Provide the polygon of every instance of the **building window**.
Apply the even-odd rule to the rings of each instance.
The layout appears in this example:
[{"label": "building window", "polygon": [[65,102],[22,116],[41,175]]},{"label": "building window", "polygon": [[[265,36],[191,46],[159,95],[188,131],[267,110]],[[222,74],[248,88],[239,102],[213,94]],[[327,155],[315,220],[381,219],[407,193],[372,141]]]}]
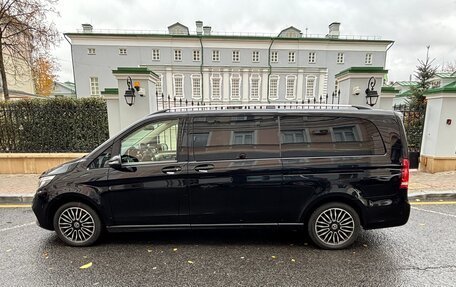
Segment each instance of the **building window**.
[{"label": "building window", "polygon": [[279,80],[279,76],[275,75],[271,76],[270,75],[269,84],[269,99],[273,100],[277,100],[278,98],[278,92]]},{"label": "building window", "polygon": [[220,74],[213,74],[211,77],[211,96],[212,100],[221,100],[221,78]]},{"label": "building window", "polygon": [[193,75],[191,76],[192,82],[192,98],[195,99],[200,99],[202,98],[201,89],[201,76],[199,75]]},{"label": "building window", "polygon": [[250,131],[244,132],[246,131],[242,131],[236,132],[238,131],[233,131],[232,136],[232,144],[235,145],[250,145],[254,144],[254,131]]},{"label": "building window", "polygon": [[233,50],[232,53],[232,61],[235,62],[239,62],[240,60],[240,51],[238,50]]},{"label": "building window", "polygon": [[179,74],[180,75],[175,75],[173,76],[174,82],[174,96],[177,97],[184,97],[184,92],[183,87],[184,85],[183,80],[184,82],[183,75]]},{"label": "building window", "polygon": [[231,100],[240,100],[241,78],[240,74],[233,74],[231,77]]},{"label": "building window", "polygon": [[182,61],[182,51],[183,50],[178,49],[174,50],[174,61]]},{"label": "building window", "polygon": [[337,63],[339,64],[343,64],[344,62],[344,53],[338,53],[337,58]]},{"label": "building window", "polygon": [[271,62],[274,63],[278,63],[278,52],[276,51],[272,51],[270,57]]},{"label": "building window", "polygon": [[367,53],[365,57],[365,64],[370,65],[372,64],[372,53]]},{"label": "building window", "polygon": [[220,51],[218,50],[213,50],[212,53],[212,61],[218,62],[219,60],[220,62]]},{"label": "building window", "polygon": [[127,55],[127,49],[125,48],[119,48],[119,55]]},{"label": "building window", "polygon": [[155,61],[159,61],[160,59],[160,50],[158,49],[153,49],[152,52],[152,60]]},{"label": "building window", "polygon": [[313,76],[308,76],[306,79],[306,93],[305,95],[306,99],[311,99],[315,98],[315,84],[316,78]]},{"label": "building window", "polygon": [[288,62],[290,63],[294,63],[296,62],[295,53],[296,52],[289,52],[288,55]]},{"label": "building window", "polygon": [[156,92],[158,95],[162,95],[163,93],[162,84],[163,86],[162,82],[163,80],[163,75],[161,74],[157,75],[159,76],[157,81],[156,84]]},{"label": "building window", "polygon": [[294,100],[296,96],[296,76],[292,76],[290,75],[286,77],[286,99],[289,100]]},{"label": "building window", "polygon": [[312,64],[316,63],[316,53],[314,52],[309,52],[309,63]]},{"label": "building window", "polygon": [[253,51],[252,54],[252,62],[256,63],[259,62],[260,58],[260,56],[259,51]]},{"label": "building window", "polygon": [[257,74],[253,74],[250,79],[250,100],[259,100],[260,98],[260,76]]},{"label": "building window", "polygon": [[99,96],[100,94],[99,86],[98,77],[90,77],[90,88],[91,96]]},{"label": "building window", "polygon": [[95,55],[96,53],[96,52],[95,48],[88,48],[88,55]]},{"label": "building window", "polygon": [[193,50],[193,61],[200,61],[200,50]]}]

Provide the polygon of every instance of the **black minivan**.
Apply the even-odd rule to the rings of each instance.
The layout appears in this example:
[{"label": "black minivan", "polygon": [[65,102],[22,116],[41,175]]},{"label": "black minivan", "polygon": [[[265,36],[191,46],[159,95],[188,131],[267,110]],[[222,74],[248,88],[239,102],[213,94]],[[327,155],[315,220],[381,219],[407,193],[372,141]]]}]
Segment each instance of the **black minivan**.
[{"label": "black minivan", "polygon": [[56,232],[61,240],[72,246],[87,246],[95,243],[103,231],[115,232],[171,229],[281,227],[303,227],[316,245],[326,249],[341,249],[350,245],[356,240],[361,228],[370,229],[403,225],[408,221],[410,210],[407,196],[409,169],[406,138],[401,118],[394,112],[347,106],[294,107],[268,105],[260,108],[241,108],[236,106],[170,109],[151,114],[105,142],[85,157],[62,165],[42,174],[33,205],[39,226]]}]

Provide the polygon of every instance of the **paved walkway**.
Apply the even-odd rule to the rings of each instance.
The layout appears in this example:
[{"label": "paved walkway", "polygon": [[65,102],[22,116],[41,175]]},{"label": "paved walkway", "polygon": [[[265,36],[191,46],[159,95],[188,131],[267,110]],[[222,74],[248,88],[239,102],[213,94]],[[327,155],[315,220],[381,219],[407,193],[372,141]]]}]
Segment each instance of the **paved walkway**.
[{"label": "paved walkway", "polygon": [[[410,193],[431,192],[456,191],[456,171],[448,172],[444,172],[432,174],[415,171],[411,171],[411,174],[409,190]],[[12,175],[0,174],[0,196],[17,195],[33,195],[37,188],[39,174],[16,174]]]}]

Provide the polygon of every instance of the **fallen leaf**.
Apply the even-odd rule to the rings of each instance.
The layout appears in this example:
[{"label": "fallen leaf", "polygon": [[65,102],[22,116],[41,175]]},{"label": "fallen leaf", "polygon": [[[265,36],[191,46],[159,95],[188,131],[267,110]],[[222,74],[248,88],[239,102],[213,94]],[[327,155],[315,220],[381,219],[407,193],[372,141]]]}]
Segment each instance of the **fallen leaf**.
[{"label": "fallen leaf", "polygon": [[97,282],[92,285],[95,286],[99,284],[99,282]]},{"label": "fallen leaf", "polygon": [[422,200],[418,199],[416,199],[417,202],[418,200],[418,202]]},{"label": "fallen leaf", "polygon": [[194,264],[194,262],[189,260],[187,262],[190,264]]},{"label": "fallen leaf", "polygon": [[239,257],[242,259],[246,258],[242,256],[243,257]]},{"label": "fallen leaf", "polygon": [[92,262],[90,262],[84,265],[80,266],[80,269],[85,269],[89,268],[93,265]]},{"label": "fallen leaf", "polygon": [[174,248],[173,250],[175,253],[178,249],[179,248]]},{"label": "fallen leaf", "polygon": [[158,268],[156,267],[151,268],[154,270],[155,270]]},{"label": "fallen leaf", "polygon": [[368,245],[364,244],[363,245],[364,247],[368,247]]},{"label": "fallen leaf", "polygon": [[13,249],[9,249],[7,250],[5,251],[8,252],[9,252]]},{"label": "fallen leaf", "polygon": [[271,256],[272,259],[276,259],[276,256]]},{"label": "fallen leaf", "polygon": [[150,253],[153,251],[150,249],[148,249],[147,252]]},{"label": "fallen leaf", "polygon": [[82,257],[86,259],[88,257],[89,256],[84,256]]},{"label": "fallen leaf", "polygon": [[425,226],[425,224],[423,223],[418,224],[421,226]]},{"label": "fallen leaf", "polygon": [[296,262],[296,260],[295,259],[291,259],[292,262]]}]

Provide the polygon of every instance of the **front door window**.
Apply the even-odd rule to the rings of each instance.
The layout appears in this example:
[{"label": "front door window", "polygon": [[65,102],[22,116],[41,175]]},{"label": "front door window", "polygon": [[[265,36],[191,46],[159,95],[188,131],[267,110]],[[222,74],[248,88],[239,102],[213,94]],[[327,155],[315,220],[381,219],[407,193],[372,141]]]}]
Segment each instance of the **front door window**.
[{"label": "front door window", "polygon": [[176,161],[177,153],[178,120],[169,120],[165,121],[151,123],[140,128],[129,135],[121,141],[121,157],[123,163],[136,162],[143,162]]}]

